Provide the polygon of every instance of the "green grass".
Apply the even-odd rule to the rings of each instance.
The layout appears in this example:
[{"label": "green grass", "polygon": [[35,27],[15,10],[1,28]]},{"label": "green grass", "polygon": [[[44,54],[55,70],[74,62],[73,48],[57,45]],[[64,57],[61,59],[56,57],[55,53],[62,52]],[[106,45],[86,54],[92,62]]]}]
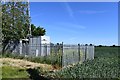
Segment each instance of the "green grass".
[{"label": "green grass", "polygon": [[16,67],[10,66],[2,66],[2,78],[29,78],[29,76],[27,72],[26,73],[26,69]]}]

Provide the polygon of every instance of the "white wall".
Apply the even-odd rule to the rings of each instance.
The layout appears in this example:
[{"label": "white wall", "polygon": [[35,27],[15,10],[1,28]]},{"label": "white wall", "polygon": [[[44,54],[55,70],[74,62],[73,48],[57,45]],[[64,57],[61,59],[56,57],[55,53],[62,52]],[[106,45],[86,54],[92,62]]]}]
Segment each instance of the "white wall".
[{"label": "white wall", "polygon": [[50,44],[50,37],[48,36],[41,36],[41,44]]}]

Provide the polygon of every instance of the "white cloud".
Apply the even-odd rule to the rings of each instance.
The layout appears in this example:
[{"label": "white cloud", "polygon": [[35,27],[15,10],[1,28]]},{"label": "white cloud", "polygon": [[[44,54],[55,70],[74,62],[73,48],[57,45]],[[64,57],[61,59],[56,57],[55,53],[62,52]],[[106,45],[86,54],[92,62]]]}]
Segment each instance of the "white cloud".
[{"label": "white cloud", "polygon": [[107,11],[102,11],[90,10],[80,10],[79,12],[83,14],[94,14],[105,13]]},{"label": "white cloud", "polygon": [[68,22],[64,23],[66,22],[62,22],[58,24],[60,24],[60,25],[68,28],[77,29],[86,29],[86,27],[82,25],[74,23],[66,23]]},{"label": "white cloud", "polygon": [[68,12],[70,17],[73,18],[74,18],[74,14],[72,9],[68,3],[65,3],[66,9]]}]

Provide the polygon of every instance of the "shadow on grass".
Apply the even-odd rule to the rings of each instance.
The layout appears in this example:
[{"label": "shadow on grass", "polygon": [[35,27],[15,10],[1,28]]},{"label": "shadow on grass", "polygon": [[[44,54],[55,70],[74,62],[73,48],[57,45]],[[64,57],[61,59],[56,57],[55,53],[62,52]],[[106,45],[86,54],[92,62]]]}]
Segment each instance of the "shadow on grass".
[{"label": "shadow on grass", "polygon": [[39,74],[40,72],[36,69],[32,69],[30,68],[26,70],[30,75],[30,79],[35,80],[51,80],[49,79],[44,77]]}]

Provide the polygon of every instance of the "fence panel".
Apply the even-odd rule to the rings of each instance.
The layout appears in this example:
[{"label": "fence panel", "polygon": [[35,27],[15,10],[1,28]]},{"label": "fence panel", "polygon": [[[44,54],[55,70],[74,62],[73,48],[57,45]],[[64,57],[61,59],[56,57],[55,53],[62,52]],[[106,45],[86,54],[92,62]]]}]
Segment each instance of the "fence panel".
[{"label": "fence panel", "polygon": [[89,60],[94,59],[94,46],[87,46],[87,59]]},{"label": "fence panel", "polygon": [[63,57],[62,61],[62,65],[63,67],[68,65],[73,64],[80,62],[84,62],[85,60],[89,60],[94,59],[94,46],[89,46],[81,45],[77,44],[79,45],[63,45],[63,52],[62,59]]},{"label": "fence panel", "polygon": [[70,64],[79,62],[79,57],[78,50],[78,46],[76,45],[63,45],[63,65],[61,66],[65,66],[70,65]]},{"label": "fence panel", "polygon": [[80,61],[82,62],[86,60],[86,46],[82,45],[80,45]]}]

